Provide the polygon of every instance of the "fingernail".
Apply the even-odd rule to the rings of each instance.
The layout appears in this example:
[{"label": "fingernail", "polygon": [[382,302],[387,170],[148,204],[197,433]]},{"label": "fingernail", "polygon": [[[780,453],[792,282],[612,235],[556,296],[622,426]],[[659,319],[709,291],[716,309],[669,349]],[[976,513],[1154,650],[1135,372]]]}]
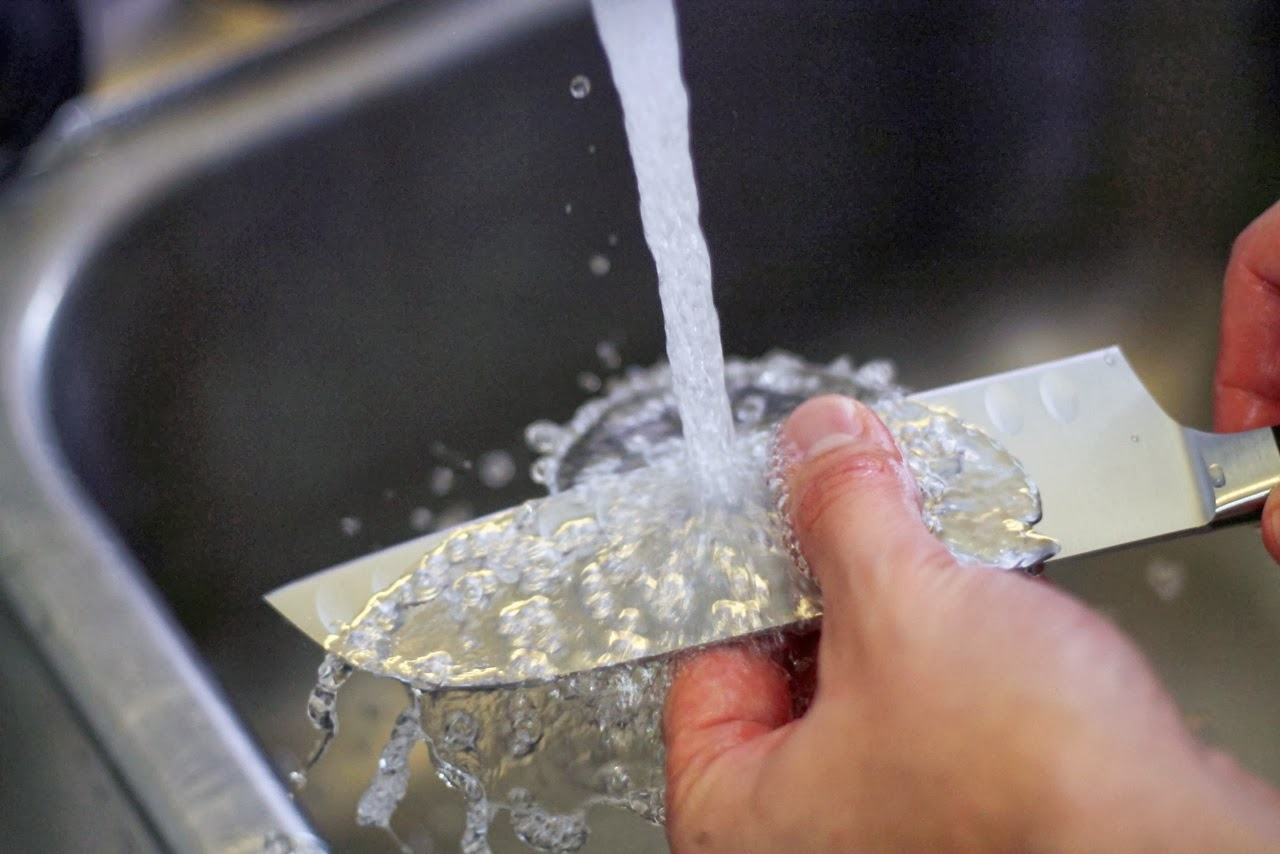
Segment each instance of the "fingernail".
[{"label": "fingernail", "polygon": [[833,449],[857,440],[865,432],[864,415],[866,409],[851,398],[829,395],[804,402],[790,417],[786,423],[785,431],[788,439],[793,443],[804,459],[812,459]]}]

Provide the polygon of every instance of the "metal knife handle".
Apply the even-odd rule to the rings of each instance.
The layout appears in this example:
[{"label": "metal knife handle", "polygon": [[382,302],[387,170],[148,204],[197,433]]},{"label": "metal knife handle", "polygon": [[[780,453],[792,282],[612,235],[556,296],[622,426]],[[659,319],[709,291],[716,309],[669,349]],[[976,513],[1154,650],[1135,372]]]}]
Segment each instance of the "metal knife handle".
[{"label": "metal knife handle", "polygon": [[1211,496],[1211,519],[1214,526],[1258,520],[1267,497],[1280,480],[1280,426],[1229,434],[1218,434],[1187,430],[1188,441],[1201,460],[1201,471],[1206,497]]}]

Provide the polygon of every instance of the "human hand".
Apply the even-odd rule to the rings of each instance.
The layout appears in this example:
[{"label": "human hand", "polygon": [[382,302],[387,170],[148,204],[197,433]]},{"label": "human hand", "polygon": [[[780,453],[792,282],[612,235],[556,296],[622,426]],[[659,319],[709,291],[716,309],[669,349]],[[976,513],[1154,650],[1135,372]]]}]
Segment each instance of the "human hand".
[{"label": "human hand", "polygon": [[[1217,431],[1232,432],[1280,424],[1280,206],[1279,202],[1259,217],[1236,239],[1225,275],[1220,327],[1220,343],[1214,383],[1214,424]],[[1280,563],[1280,498],[1273,493],[1264,506],[1262,521],[1263,541],[1273,558]]]},{"label": "human hand", "polygon": [[823,397],[799,406],[781,431],[799,459],[787,476],[793,525],[801,549],[823,590],[824,609],[813,701],[803,716],[791,719],[791,679],[765,650],[735,645],[702,653],[684,664],[668,695],[663,725],[668,758],[668,833],[675,851],[1161,850],[1226,851],[1280,850],[1280,795],[1197,741],[1137,649],[1105,619],[1051,586],[1020,574],[958,564],[922,523],[916,488],[886,428],[868,409],[845,398]]}]

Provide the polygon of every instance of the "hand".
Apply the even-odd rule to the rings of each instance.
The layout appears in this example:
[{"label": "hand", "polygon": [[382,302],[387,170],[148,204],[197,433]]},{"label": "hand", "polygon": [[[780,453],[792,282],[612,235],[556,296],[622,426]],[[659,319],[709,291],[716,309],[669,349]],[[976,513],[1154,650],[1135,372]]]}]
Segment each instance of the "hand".
[{"label": "hand", "polygon": [[959,565],[922,524],[915,487],[884,425],[867,409],[845,398],[823,397],[800,406],[783,427],[783,440],[794,444],[800,459],[788,476],[793,525],[802,550],[824,593],[814,699],[803,716],[791,719],[790,678],[766,651],[738,645],[702,653],[683,666],[667,698],[664,733],[668,752],[668,833],[676,852],[1041,850],[1280,851],[1280,795],[1195,739],[1138,650],[1106,620],[1043,581],[984,567]]},{"label": "hand", "polygon": [[[1220,346],[1214,384],[1214,421],[1216,431],[1231,432],[1280,424],[1280,203],[1261,215],[1237,238],[1226,270],[1220,328]],[[1262,529],[1263,541],[1274,559],[1280,562],[1280,498],[1273,493],[1264,507]]]}]

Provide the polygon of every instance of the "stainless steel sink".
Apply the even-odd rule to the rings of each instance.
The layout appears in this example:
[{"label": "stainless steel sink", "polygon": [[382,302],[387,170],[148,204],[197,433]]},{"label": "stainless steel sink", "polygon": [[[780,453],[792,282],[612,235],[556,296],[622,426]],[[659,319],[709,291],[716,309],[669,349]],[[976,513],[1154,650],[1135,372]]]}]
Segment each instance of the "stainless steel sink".
[{"label": "stainless steel sink", "polygon": [[[6,328],[0,458],[0,581],[103,763],[157,845],[186,849],[259,849],[268,839],[323,837],[339,850],[393,850],[381,833],[355,827],[353,810],[404,695],[393,685],[360,679],[340,705],[343,733],[295,804],[281,782],[312,743],[303,708],[320,652],[267,609],[259,596],[286,580],[416,534],[424,513],[486,512],[536,493],[526,478],[491,490],[460,463],[497,448],[528,464],[521,428],[538,417],[566,418],[583,398],[578,375],[602,372],[596,345],[612,341],[631,364],[661,356],[661,322],[616,100],[585,4],[571,0],[469,0],[455,3],[398,3],[76,135],[0,196],[0,284]],[[731,15],[714,2],[680,3],[697,165],[727,350],[749,356],[780,346],[817,359],[891,357],[908,385],[926,386],[1119,342],[1174,416],[1206,424],[1220,271],[1232,236],[1279,193],[1274,69],[1250,48],[1268,25],[1243,1],[1191,20],[1174,1],[1123,10],[1083,0],[1052,14],[990,2],[949,13],[930,4],[750,3]],[[1111,614],[1143,644],[1197,726],[1264,776],[1280,783],[1280,575],[1247,529],[1058,566],[1057,580]],[[448,845],[462,824],[459,805],[422,764],[396,825],[407,840]],[[614,820],[599,822],[593,848],[661,847],[658,831]],[[431,484],[437,467],[460,469],[447,496]],[[569,80],[584,73],[593,83],[585,100],[570,96]]]}]

